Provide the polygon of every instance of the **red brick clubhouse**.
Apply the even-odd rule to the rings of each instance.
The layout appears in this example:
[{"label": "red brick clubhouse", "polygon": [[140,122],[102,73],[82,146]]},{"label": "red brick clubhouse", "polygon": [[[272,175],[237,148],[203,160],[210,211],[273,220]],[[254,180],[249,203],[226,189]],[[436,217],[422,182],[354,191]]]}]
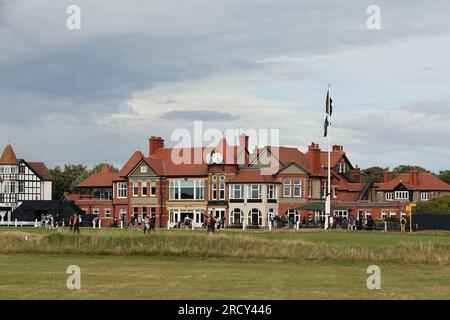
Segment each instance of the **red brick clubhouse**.
[{"label": "red brick clubhouse", "polygon": [[[96,215],[101,219],[103,225],[111,225],[114,218],[126,223],[132,215],[139,219],[147,214],[156,216],[156,225],[160,227],[173,226],[187,217],[193,220],[194,226],[201,227],[205,214],[211,213],[224,220],[226,226],[234,227],[250,226],[267,227],[269,215],[287,216],[294,221],[316,221],[324,219],[324,211],[301,209],[307,204],[324,201],[327,188],[327,152],[321,150],[318,144],[311,143],[305,153],[296,148],[268,146],[250,151],[248,147],[249,137],[242,134],[239,146],[230,146],[224,138],[213,148],[166,148],[162,137],[150,137],[149,142],[149,156],[136,150],[118,173],[113,173],[109,165],[105,164],[100,172],[92,175],[78,185],[79,194],[65,194],[65,198],[74,201],[86,213]],[[347,217],[351,215],[364,219],[370,215],[375,219],[406,216],[405,207],[412,202],[423,201],[450,193],[450,185],[430,173],[419,173],[413,168],[412,172],[391,178],[388,168],[378,180],[361,174],[359,167],[350,162],[342,146],[334,145],[331,152],[332,186],[331,191],[332,204],[341,209],[332,211],[334,216]],[[174,153],[184,158],[199,160],[179,163],[173,160]]]}]

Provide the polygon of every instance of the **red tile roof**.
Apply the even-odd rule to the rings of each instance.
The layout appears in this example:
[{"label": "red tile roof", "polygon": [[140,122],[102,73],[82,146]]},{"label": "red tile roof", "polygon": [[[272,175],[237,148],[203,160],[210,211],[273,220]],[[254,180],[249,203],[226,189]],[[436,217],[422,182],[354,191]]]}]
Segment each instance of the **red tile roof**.
[{"label": "red tile roof", "polygon": [[5,165],[18,165],[20,162],[19,158],[18,160],[11,145],[9,143],[5,148],[1,157],[0,158],[0,164]]},{"label": "red tile roof", "polygon": [[157,148],[149,157],[145,157],[140,151],[135,152],[120,172],[120,176],[127,176],[136,166],[140,161],[144,160],[151,168],[156,173],[161,176],[198,176],[207,175],[208,171],[208,165],[206,162],[206,154],[221,153],[223,157],[222,164],[238,164],[237,160],[240,152],[244,150],[238,146],[229,146],[225,139],[221,139],[215,147],[203,147]]},{"label": "red tile roof", "polygon": [[44,163],[40,162],[27,162],[28,165],[40,176],[42,180],[47,181],[51,181],[53,180],[53,176],[52,175]]},{"label": "red tile roof", "polygon": [[260,169],[250,168],[246,169],[241,169],[237,175],[236,175],[227,182],[229,183],[279,183],[273,175],[265,175],[261,174]]},{"label": "red tile roof", "polygon": [[93,174],[76,186],[79,187],[112,187],[113,183],[113,181],[120,179],[120,177],[119,173],[113,173],[109,164],[103,164],[101,169],[100,172],[96,173]]},{"label": "red tile roof", "polygon": [[132,169],[145,157],[143,153],[140,151],[135,151],[130,158],[122,168],[119,173],[119,174],[120,177],[124,177],[129,174]]},{"label": "red tile roof", "polygon": [[409,190],[415,190],[446,191],[450,191],[450,185],[440,179],[431,173],[425,172],[418,172],[418,183],[414,185],[412,184],[411,173],[403,173],[398,176],[387,182],[381,183],[375,183],[374,187],[380,190],[392,190],[396,187],[401,183]]}]

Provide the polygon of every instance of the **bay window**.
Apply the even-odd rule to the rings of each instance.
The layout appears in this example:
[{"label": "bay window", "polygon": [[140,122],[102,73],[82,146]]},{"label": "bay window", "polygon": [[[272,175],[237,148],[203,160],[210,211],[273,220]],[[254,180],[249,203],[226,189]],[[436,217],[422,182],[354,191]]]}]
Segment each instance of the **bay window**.
[{"label": "bay window", "polygon": [[117,198],[126,198],[127,196],[127,183],[125,182],[120,182],[118,183],[117,184]]},{"label": "bay window", "polygon": [[262,197],[262,185],[249,185],[249,199],[261,199]]},{"label": "bay window", "polygon": [[169,188],[169,192],[170,200],[202,200],[204,197],[204,180],[174,180],[170,181]]},{"label": "bay window", "polygon": [[235,184],[237,185],[231,185],[230,190],[230,198],[233,199],[243,199],[243,185]]}]

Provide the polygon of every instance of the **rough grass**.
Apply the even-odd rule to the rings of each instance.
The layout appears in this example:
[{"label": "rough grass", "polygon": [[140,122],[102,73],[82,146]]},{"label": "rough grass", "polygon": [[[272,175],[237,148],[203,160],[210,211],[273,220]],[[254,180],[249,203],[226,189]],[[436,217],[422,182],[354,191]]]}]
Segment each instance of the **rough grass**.
[{"label": "rough grass", "polygon": [[372,247],[362,246],[355,244],[346,244],[336,245],[299,239],[269,239],[247,235],[238,234],[228,235],[227,233],[210,235],[203,233],[164,232],[147,235],[132,233],[116,233],[105,230],[94,233],[80,234],[72,234],[63,229],[49,233],[17,232],[0,232],[0,254],[49,254],[135,256],[161,256],[246,259],[263,260],[306,261],[331,261],[354,262],[418,263],[444,265],[450,265],[450,245],[443,243],[435,243],[428,241],[401,242],[396,245]]}]

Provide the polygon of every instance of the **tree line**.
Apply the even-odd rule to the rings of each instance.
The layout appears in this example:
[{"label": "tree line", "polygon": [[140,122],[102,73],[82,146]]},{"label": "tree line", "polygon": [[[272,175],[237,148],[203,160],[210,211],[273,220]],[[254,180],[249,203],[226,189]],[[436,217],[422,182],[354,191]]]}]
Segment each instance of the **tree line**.
[{"label": "tree line", "polygon": [[[86,165],[78,164],[65,164],[63,168],[57,166],[50,170],[50,172],[53,176],[53,200],[60,200],[65,192],[74,193],[76,190],[76,186],[91,175],[97,173],[101,170],[102,164],[98,164],[89,169]],[[119,170],[113,166],[111,166],[112,172],[118,172]]]}]

